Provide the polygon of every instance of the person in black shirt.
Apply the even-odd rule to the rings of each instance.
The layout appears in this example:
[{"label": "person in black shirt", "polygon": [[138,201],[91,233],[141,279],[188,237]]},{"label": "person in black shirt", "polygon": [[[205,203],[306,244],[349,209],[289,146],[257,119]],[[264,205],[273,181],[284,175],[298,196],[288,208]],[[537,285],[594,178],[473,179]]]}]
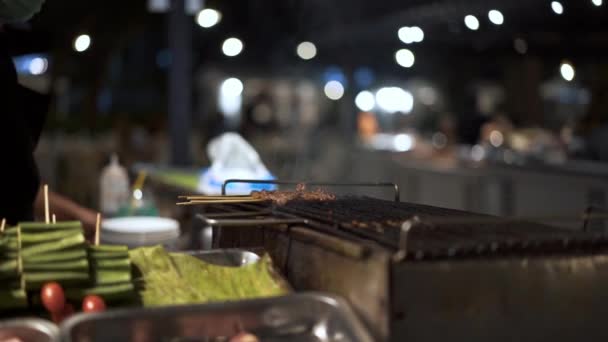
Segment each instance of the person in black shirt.
[{"label": "person in black shirt", "polygon": [[[48,96],[36,92],[24,87],[18,83],[17,73],[8,49],[7,34],[3,28],[5,23],[27,19],[40,9],[42,1],[32,0],[0,0],[0,219],[5,218],[8,224],[15,224],[20,221],[34,220],[34,208],[42,208],[40,195],[40,181],[38,171],[33,154],[41,134],[49,102]],[[84,208],[61,196],[51,193],[50,197],[52,201],[53,209],[59,219],[80,219],[87,228],[94,225],[95,213],[88,209]]]},{"label": "person in black shirt", "polygon": [[34,92],[18,84],[17,75],[10,56],[6,50],[3,37],[0,41],[0,135],[0,157],[2,161],[0,169],[0,217],[5,218],[12,224],[19,220],[33,220],[33,204],[40,185],[37,169],[33,156],[34,149],[40,136],[44,120],[44,115],[48,101],[43,95]]}]

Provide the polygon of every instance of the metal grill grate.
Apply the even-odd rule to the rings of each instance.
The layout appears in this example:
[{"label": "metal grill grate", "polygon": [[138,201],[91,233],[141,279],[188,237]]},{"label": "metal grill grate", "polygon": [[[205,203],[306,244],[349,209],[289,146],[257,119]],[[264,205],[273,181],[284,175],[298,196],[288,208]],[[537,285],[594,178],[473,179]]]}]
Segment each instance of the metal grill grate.
[{"label": "metal grill grate", "polygon": [[484,257],[516,255],[588,253],[608,247],[608,235],[604,233],[592,233],[580,231],[572,231],[520,220],[512,220],[423,205],[383,200],[366,197],[342,197],[329,201],[293,200],[284,205],[276,205],[269,202],[210,205],[209,209],[214,213],[201,216],[209,225],[219,227],[294,225],[303,225],[331,235],[349,239],[372,242],[394,252],[397,259],[421,260],[431,259]]},{"label": "metal grill grate", "polygon": [[300,217],[332,223],[340,229],[361,237],[370,239],[395,249],[407,249],[408,254],[418,259],[444,257],[501,255],[517,253],[548,253],[585,251],[608,244],[607,234],[571,231],[534,223],[503,219],[490,216],[472,214],[459,211],[399,202],[392,202],[369,198],[345,198],[334,201],[321,202],[301,201],[291,202],[274,210],[280,212],[287,212]]}]

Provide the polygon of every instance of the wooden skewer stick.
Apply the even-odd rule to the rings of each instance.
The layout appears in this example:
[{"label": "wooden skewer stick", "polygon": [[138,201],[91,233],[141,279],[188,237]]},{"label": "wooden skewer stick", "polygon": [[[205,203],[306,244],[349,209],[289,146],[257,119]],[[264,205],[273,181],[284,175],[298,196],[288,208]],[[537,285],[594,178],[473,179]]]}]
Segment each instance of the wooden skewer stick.
[{"label": "wooden skewer stick", "polygon": [[215,203],[216,202],[220,203],[225,202],[256,202],[267,201],[267,199],[259,198],[231,198],[229,199],[194,199],[189,201],[191,202],[195,202],[202,203],[211,202]]},{"label": "wooden skewer stick", "polygon": [[4,218],[3,218],[0,224],[0,232],[4,232],[6,223],[6,219]]},{"label": "wooden skewer stick", "polygon": [[253,198],[253,196],[249,195],[181,195],[177,198],[184,199],[229,199],[248,198]]},{"label": "wooden skewer stick", "polygon": [[179,197],[182,199],[191,200],[242,200],[255,199],[259,199],[252,196],[187,196],[183,197]]},{"label": "wooden skewer stick", "polygon": [[100,230],[101,218],[101,214],[99,213],[98,212],[96,222],[95,233],[94,242],[95,246],[98,246],[100,241]]},{"label": "wooden skewer stick", "polygon": [[56,219],[56,215],[54,214],[52,214],[52,223],[55,224],[57,223]]},{"label": "wooden skewer stick", "polygon": [[234,199],[236,200],[194,200],[187,202],[179,202],[175,204],[178,205],[192,205],[211,204],[215,204],[236,203],[242,203],[259,202],[263,202],[268,200],[262,199],[252,199],[238,200]]},{"label": "wooden skewer stick", "polygon": [[50,223],[49,201],[48,192],[48,186],[46,183],[43,188],[44,193],[44,197],[45,217],[45,223],[48,224]]}]

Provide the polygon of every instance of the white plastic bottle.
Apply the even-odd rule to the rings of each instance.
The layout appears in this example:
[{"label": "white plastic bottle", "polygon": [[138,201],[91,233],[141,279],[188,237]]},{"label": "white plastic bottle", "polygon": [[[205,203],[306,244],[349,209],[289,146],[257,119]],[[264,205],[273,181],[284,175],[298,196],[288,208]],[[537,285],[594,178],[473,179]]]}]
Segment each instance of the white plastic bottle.
[{"label": "white plastic bottle", "polygon": [[100,178],[100,209],[105,216],[113,216],[117,214],[120,208],[128,203],[129,197],[129,181],[126,169],[120,165],[116,154],[113,154],[109,165],[102,170]]}]

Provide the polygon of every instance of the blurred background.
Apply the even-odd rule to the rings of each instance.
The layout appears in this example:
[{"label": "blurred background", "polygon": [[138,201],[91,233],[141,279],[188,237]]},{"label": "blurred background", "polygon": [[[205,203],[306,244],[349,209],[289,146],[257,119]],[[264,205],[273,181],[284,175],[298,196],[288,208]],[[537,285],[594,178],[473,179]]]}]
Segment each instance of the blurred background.
[{"label": "blurred background", "polygon": [[[330,0],[180,0],[84,1],[48,1],[29,23],[5,27],[21,84],[51,96],[51,104],[37,156],[43,177],[57,190],[91,207],[98,206],[100,172],[114,152],[131,172],[142,165],[151,170],[151,180],[185,191],[195,191],[201,170],[211,165],[206,149],[209,141],[223,132],[238,132],[254,147],[270,172],[279,179],[329,181],[393,181],[401,187],[402,200],[493,214],[513,216],[578,215],[590,206],[606,207],[608,187],[608,65],[608,4],[600,0]],[[385,193],[354,189],[350,192],[387,197]],[[605,229],[599,221],[594,229]]]}]

